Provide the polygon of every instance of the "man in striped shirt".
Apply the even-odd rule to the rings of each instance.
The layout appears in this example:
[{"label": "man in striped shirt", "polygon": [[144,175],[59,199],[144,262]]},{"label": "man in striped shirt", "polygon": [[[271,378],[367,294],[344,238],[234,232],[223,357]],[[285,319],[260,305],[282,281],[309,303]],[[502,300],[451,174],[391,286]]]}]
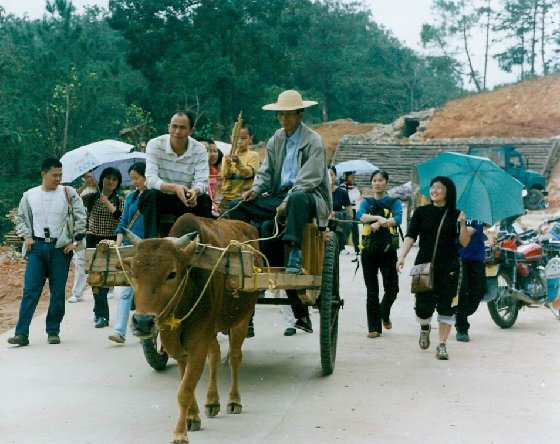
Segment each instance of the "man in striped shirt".
[{"label": "man in striped shirt", "polygon": [[146,152],[146,182],[148,189],[142,195],[140,203],[140,210],[144,217],[145,229],[145,238],[157,237],[158,233],[159,218],[161,214],[171,214],[177,217],[186,213],[192,213],[198,216],[211,217],[212,202],[207,192],[209,171],[207,149],[200,143],[190,137],[194,130],[194,116],[189,111],[178,111],[172,116],[169,126],[169,134],[163,135],[150,140],[147,145]]}]

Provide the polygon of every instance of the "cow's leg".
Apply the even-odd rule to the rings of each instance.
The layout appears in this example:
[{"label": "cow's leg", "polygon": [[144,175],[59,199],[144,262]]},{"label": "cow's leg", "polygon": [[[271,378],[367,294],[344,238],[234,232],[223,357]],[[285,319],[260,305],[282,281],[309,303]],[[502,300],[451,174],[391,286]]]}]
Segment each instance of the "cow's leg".
[{"label": "cow's leg", "polygon": [[[188,354],[187,358],[182,358],[178,360],[182,377],[177,393],[177,397],[179,408],[179,414],[176,426],[172,436],[172,444],[184,444],[189,442],[186,430],[187,420],[191,428],[198,423],[198,429],[200,429],[200,420],[197,403],[194,395],[195,389],[203,371],[208,347],[207,345],[199,345],[197,348]],[[189,420],[186,419],[189,415]]]},{"label": "cow's leg", "polygon": [[227,408],[227,412],[230,413],[238,414],[242,412],[241,396],[240,395],[238,382],[239,376],[239,371],[242,359],[242,346],[245,338],[250,317],[244,320],[230,330],[229,340],[230,350],[230,355],[229,360],[231,372],[231,386]]},{"label": "cow's leg", "polygon": [[207,360],[209,369],[209,377],[205,410],[206,416],[213,417],[219,413],[220,409],[220,403],[217,382],[217,377],[221,356],[220,347],[216,337],[214,337],[209,347]]}]

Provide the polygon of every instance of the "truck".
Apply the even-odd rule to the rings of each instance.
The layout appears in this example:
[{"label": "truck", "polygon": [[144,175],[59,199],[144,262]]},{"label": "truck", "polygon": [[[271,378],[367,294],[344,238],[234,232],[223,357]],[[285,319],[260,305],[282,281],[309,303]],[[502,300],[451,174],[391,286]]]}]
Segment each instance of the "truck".
[{"label": "truck", "polygon": [[491,146],[469,146],[468,154],[488,158],[518,180],[525,186],[526,194],[524,197],[524,205],[526,209],[533,210],[541,209],[546,207],[544,197],[548,194],[546,190],[546,178],[536,171],[528,169],[528,162],[517,149],[515,145]]}]

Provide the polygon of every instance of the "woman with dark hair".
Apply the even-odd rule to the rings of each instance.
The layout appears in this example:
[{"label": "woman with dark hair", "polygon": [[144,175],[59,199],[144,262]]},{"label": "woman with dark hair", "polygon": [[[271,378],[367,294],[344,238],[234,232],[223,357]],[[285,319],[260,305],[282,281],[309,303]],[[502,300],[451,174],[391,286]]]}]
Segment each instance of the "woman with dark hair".
[{"label": "woman with dark hair", "polygon": [[[467,230],[465,214],[456,208],[456,189],[452,180],[444,176],[437,176],[430,181],[430,196],[431,204],[417,208],[413,214],[403,246],[396,264],[397,271],[401,272],[404,265],[404,260],[418,236],[419,238],[419,250],[414,264],[432,262],[434,285],[433,290],[416,294],[415,301],[415,312],[421,328],[419,340],[419,347],[424,350],[429,348],[430,343],[431,317],[437,309],[439,328],[439,344],[436,351],[436,358],[442,360],[448,359],[446,344],[451,328],[455,324],[454,309],[458,289],[459,269],[459,259],[457,241],[463,247],[467,246],[470,240],[470,236]],[[432,261],[438,231],[440,231],[435,257]]]},{"label": "woman with dark hair", "polygon": [[[128,241],[124,240],[125,228],[141,238],[144,238],[144,222],[143,217],[138,208],[140,196],[146,188],[146,179],[145,174],[146,166],[145,162],[135,162],[128,170],[132,182],[136,189],[127,196],[124,203],[124,208],[121,220],[116,230],[116,240],[117,246],[128,245]],[[107,338],[121,345],[125,342],[127,326],[134,295],[132,287],[128,286],[122,290],[113,329],[114,333]]]},{"label": "woman with dark hair", "polygon": [[[86,244],[87,248],[95,248],[101,240],[116,240],[116,236],[115,231],[119,223],[122,213],[124,203],[122,197],[118,194],[122,180],[122,176],[119,170],[115,168],[110,167],[104,169],[101,174],[99,182],[101,190],[97,192],[89,194],[83,197],[84,204],[88,213],[86,229]],[[96,287],[92,287],[94,299],[94,319],[96,328],[101,328],[109,325],[109,309],[107,299],[108,288]]]},{"label": "woman with dark hair", "polygon": [[[398,276],[396,269],[398,241],[395,245],[393,239],[402,221],[402,205],[400,199],[387,195],[389,175],[386,171],[380,170],[373,172],[370,178],[374,197],[363,198],[355,218],[364,223],[361,254],[362,258],[363,274],[367,290],[367,298],[366,307],[368,326],[368,338],[378,338],[382,331],[382,323],[385,330],[391,329],[390,311],[399,291]],[[379,299],[379,291],[378,272],[381,272],[383,282],[384,294],[381,305]]]}]

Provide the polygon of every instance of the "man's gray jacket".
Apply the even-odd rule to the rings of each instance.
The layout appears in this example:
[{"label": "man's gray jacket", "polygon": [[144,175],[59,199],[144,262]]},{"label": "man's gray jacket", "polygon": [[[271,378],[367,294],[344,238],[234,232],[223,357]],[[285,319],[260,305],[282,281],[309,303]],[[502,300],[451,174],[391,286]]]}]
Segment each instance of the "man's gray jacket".
[{"label": "man's gray jacket", "polygon": [[[69,233],[66,214],[60,221],[60,235],[56,243],[56,248],[61,248],[73,242],[75,234],[85,234],[86,228],[86,221],[87,217],[86,210],[81,199],[74,188],[70,187],[65,187],[68,192],[72,210],[74,230],[73,234]],[[23,238],[33,237],[33,218],[32,211],[27,198],[27,192],[25,192],[20,202],[15,220],[16,231],[18,235]],[[25,243],[22,250],[22,255],[26,255],[25,247]]]},{"label": "man's gray jacket", "polygon": [[[294,184],[286,197],[286,201],[290,193],[295,192],[312,193],[314,197],[319,227],[326,227],[332,206],[332,195],[330,189],[330,182],[326,162],[326,153],[321,136],[307,126],[302,123],[297,156],[297,176]],[[285,156],[285,149],[286,137],[284,129],[280,129],[268,140],[265,158],[255,178],[252,189],[258,195],[268,192],[273,195],[277,195],[280,189],[282,168]]]}]

